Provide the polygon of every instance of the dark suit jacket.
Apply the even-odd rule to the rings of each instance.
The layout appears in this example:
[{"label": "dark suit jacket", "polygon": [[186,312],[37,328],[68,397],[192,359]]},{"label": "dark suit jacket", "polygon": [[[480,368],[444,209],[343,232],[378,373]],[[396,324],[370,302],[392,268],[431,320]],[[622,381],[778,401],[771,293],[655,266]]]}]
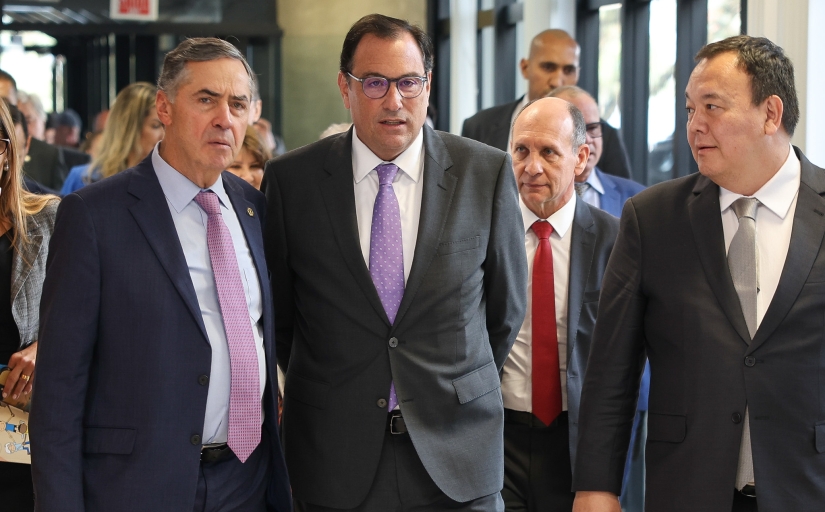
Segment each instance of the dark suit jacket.
[{"label": "dark suit jacket", "polygon": [[53,190],[60,190],[65,179],[71,167],[84,164],[90,161],[89,155],[67,148],[60,148],[46,143],[40,140],[32,138],[24,167],[25,174],[35,181]]},{"label": "dark suit jacket", "polygon": [[[183,251],[150,156],[134,168],[66,196],[60,205],[48,258],[41,308],[41,329],[37,366],[37,386],[31,416],[32,437],[36,438],[32,467],[39,511],[103,511],[192,510],[198,481],[201,441],[207,397],[211,358],[211,349]],[[273,478],[268,495],[271,510],[290,511],[289,490],[277,432],[276,362],[273,347],[274,330],[271,293],[264,257],[261,233],[265,204],[263,195],[226,171],[222,177],[257,267],[262,292],[264,337],[268,368],[264,426],[270,437]]]},{"label": "dark suit jacket", "polygon": [[605,192],[600,197],[600,208],[605,211],[616,217],[620,217],[625,201],[632,196],[645,189],[644,186],[631,180],[607,174],[601,171],[598,166],[592,171],[596,173],[603,186]]},{"label": "dark suit jacket", "polygon": [[374,478],[381,453],[387,419],[386,399],[393,379],[410,437],[429,475],[447,496],[461,502],[498,492],[503,486],[503,412],[499,374],[524,317],[526,298],[526,261],[517,191],[509,156],[493,148],[424,126],[425,157],[420,222],[412,267],[394,326],[390,324],[379,299],[360,248],[356,221],[351,150],[352,131],[328,138],[278,157],[267,164],[265,184],[270,214],[267,225],[267,256],[274,283],[278,357],[286,371],[283,431],[286,458],[296,499],[329,507],[353,508],[366,497]]},{"label": "dark suit jacket", "polygon": [[[507,146],[513,114],[523,97],[511,103],[496,106],[482,110],[464,121],[462,129],[462,136],[476,140],[505,151],[510,152]],[[602,170],[606,173],[626,178],[631,178],[630,164],[628,155],[618,131],[605,121],[601,119],[603,130],[603,153],[600,161]]]},{"label": "dark suit jacket", "polygon": [[582,386],[590,350],[592,337],[599,305],[599,295],[605,268],[618,233],[619,223],[617,218],[577,198],[571,236],[569,281],[568,288],[567,365],[567,383],[569,430],[571,467],[575,467],[575,461],[579,422],[579,410]]},{"label": "dark suit jacket", "polygon": [[574,489],[618,492],[644,353],[649,357],[651,372],[647,452],[647,511],[726,512],[731,510],[745,407],[749,407],[755,476],[760,512],[819,511],[825,502],[825,362],[822,356],[825,325],[825,171],[813,165],[795,148],[803,167],[789,250],[777,290],[752,342],[749,335],[727,264],[717,185],[699,174],[663,183],[640,193],[627,201],[622,216],[620,233],[605,274],[599,314],[584,388],[580,417],[580,435]]}]

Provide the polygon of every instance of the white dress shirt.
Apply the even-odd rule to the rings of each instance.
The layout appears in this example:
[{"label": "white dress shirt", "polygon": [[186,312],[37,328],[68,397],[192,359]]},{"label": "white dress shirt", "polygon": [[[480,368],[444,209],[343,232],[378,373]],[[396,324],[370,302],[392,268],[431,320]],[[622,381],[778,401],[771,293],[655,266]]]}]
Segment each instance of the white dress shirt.
[{"label": "white dress shirt", "polygon": [[[424,161],[423,128],[408,149],[392,161],[400,170],[396,175],[393,182],[393,188],[399,204],[401,220],[405,285],[409,276],[417,239],[423,191],[423,169]],[[367,268],[369,267],[371,228],[374,206],[379,188],[379,179],[375,167],[385,162],[375,155],[358,137],[353,126],[352,159],[356,213],[360,245]]]},{"label": "white dress shirt", "polygon": [[583,201],[597,208],[601,208],[600,199],[604,192],[604,188],[594,168],[584,182],[590,185],[582,195],[581,197]]},{"label": "white dress shirt", "polygon": [[[532,224],[540,219],[520,201],[525,229],[525,246],[527,257],[528,278],[526,315],[502,372],[501,385],[504,407],[512,410],[532,412],[532,286],[533,264],[538,245],[538,238],[532,229]],[[568,296],[572,223],[574,218],[577,194],[573,194],[572,198],[560,209],[550,216],[547,220],[553,227],[550,239],[553,255],[555,306],[562,398],[562,409],[567,411],[567,344]]]},{"label": "white dress shirt", "polygon": [[[777,288],[789,247],[801,176],[801,165],[793,150],[789,147],[789,154],[785,162],[773,177],[752,196],[758,199],[760,203],[756,211],[757,279],[758,286],[757,297],[757,328],[760,324]],[[740,224],[736,215],[730,205],[743,196],[720,187],[719,196],[726,252]]]},{"label": "white dress shirt", "polygon": [[[203,432],[202,436],[203,444],[222,443],[227,441],[231,376],[229,350],[207,243],[207,215],[193,199],[202,189],[172,167],[160,157],[157,144],[152,154],[152,162],[168,205],[188,267],[212,350],[211,367]],[[266,363],[263,345],[262,320],[262,296],[256,267],[238,219],[220,178],[205,190],[212,190],[220,200],[222,217],[231,235],[247,302],[257,354],[261,397],[266,383]]]}]

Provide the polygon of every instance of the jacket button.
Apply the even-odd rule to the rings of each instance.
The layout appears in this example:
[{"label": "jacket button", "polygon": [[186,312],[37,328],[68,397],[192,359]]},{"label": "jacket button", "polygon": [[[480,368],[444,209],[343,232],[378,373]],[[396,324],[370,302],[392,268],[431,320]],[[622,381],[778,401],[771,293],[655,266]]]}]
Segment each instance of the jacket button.
[{"label": "jacket button", "polygon": [[394,348],[398,346],[398,342],[397,338],[393,337],[389,339],[389,346],[392,348]]},{"label": "jacket button", "polygon": [[744,362],[747,367],[751,367],[755,366],[756,362],[755,358],[751,356],[747,356],[749,357],[745,357]]},{"label": "jacket button", "polygon": [[376,401],[378,402],[376,403],[377,407],[382,408],[386,408],[388,404],[387,400],[382,398]]},{"label": "jacket button", "polygon": [[201,386],[205,386],[208,384],[209,380],[209,376],[204,374],[198,377],[198,382]]},{"label": "jacket button", "polygon": [[201,436],[197,434],[191,436],[190,441],[192,445],[200,445],[201,443]]},{"label": "jacket button", "polygon": [[732,414],[731,418],[734,424],[739,424],[742,420],[742,416],[740,413],[736,412]]}]

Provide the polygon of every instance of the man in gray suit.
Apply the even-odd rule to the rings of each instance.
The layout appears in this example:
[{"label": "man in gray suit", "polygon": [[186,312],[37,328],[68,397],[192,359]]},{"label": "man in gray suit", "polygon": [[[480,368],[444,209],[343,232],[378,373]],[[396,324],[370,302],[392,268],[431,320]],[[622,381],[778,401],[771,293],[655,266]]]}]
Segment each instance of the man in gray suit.
[{"label": "man in gray suit", "polygon": [[573,503],[571,467],[576,448],[580,392],[597,310],[602,277],[618,231],[618,219],[584,202],[574,191],[574,178],[585,170],[589,154],[584,117],[575,105],[557,98],[543,98],[528,105],[518,116],[514,125],[511,153],[520,195],[525,232],[524,240],[531,286],[526,315],[502,374],[502,391],[505,408],[505,485],[502,493],[507,511],[570,511]]},{"label": "man in gray suit", "polygon": [[268,197],[267,258],[274,282],[277,351],[286,374],[283,423],[285,454],[298,510],[315,511],[342,510],[375,511],[504,510],[500,495],[503,479],[503,413],[499,374],[525,314],[526,270],[522,223],[510,158],[503,151],[424,127],[433,61],[432,45],[426,33],[402,20],[372,14],[353,24],[342,48],[338,86],[353,119],[353,128],[277,158],[267,164],[264,188]]},{"label": "man in gray suit", "polygon": [[647,352],[651,370],[648,423],[646,509],[651,512],[820,511],[825,503],[825,397],[823,346],[825,297],[825,173],[789,143],[800,116],[792,64],[781,48],[764,38],[738,36],[708,45],[701,50],[686,89],[687,137],[701,173],[660,184],[639,193],[625,202],[619,235],[605,275],[596,329],[582,396],[579,442],[574,483],[577,511],[619,511],[618,493],[642,365]]}]

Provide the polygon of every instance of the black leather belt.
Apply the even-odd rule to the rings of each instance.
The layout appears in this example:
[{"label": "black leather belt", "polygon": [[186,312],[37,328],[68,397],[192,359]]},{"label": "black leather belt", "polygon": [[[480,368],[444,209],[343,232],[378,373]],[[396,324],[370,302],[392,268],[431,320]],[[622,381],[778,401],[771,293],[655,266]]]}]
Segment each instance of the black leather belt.
[{"label": "black leather belt", "polygon": [[392,434],[400,435],[401,434],[406,434],[408,431],[406,426],[405,421],[400,411],[393,411],[388,414],[388,419],[386,427],[386,431]]},{"label": "black leather belt", "polygon": [[737,490],[740,494],[746,497],[751,498],[756,498],[756,495],[755,486],[749,484],[744,486],[741,490]]},{"label": "black leather belt", "polygon": [[223,443],[210,446],[203,446],[201,450],[201,457],[200,459],[202,463],[211,463],[223,461],[229,459],[233,454],[233,453],[226,443]]},{"label": "black leather belt", "polygon": [[567,425],[568,415],[568,411],[562,411],[558,417],[549,425],[545,425],[540,419],[530,412],[513,410],[505,408],[504,411],[505,422],[520,424],[529,426],[535,428],[546,428],[555,427],[561,425]]}]

